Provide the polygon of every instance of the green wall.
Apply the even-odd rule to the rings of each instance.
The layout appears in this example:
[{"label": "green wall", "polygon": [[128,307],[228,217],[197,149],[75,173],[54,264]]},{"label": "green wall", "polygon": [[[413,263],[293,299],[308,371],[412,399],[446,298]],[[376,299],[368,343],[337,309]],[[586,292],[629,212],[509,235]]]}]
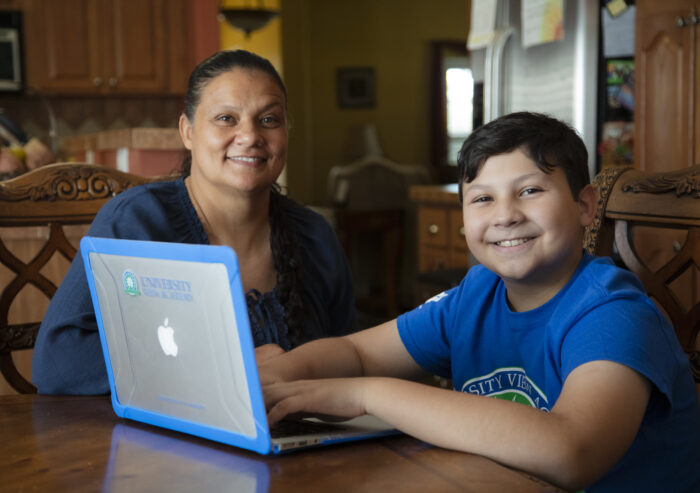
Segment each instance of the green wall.
[{"label": "green wall", "polygon": [[[348,143],[349,137],[358,126],[371,123],[376,125],[380,142],[386,156],[397,163],[428,165],[430,160],[429,75],[431,41],[466,39],[469,22],[469,0],[282,0],[282,57],[284,61],[284,76],[288,89],[292,125],[287,182],[291,196],[305,203],[322,204],[327,202],[326,181],[328,170],[335,165],[349,164],[353,159]],[[376,76],[376,105],[369,109],[345,109],[337,107],[336,70],[344,67],[374,67]]]}]

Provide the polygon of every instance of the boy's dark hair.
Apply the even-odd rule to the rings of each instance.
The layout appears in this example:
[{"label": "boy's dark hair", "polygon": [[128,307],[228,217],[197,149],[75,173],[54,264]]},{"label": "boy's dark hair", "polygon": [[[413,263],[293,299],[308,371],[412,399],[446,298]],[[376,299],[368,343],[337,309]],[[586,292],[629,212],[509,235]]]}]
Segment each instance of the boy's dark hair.
[{"label": "boy's dark hair", "polygon": [[462,145],[458,155],[458,179],[460,204],[462,200],[462,183],[474,180],[485,162],[490,157],[511,152],[519,147],[544,173],[550,173],[557,167],[562,168],[574,198],[577,201],[579,193],[590,181],[587,163],[588,154],[583,142],[574,129],[565,123],[544,114],[529,112],[516,112],[498,118],[474,130]]}]

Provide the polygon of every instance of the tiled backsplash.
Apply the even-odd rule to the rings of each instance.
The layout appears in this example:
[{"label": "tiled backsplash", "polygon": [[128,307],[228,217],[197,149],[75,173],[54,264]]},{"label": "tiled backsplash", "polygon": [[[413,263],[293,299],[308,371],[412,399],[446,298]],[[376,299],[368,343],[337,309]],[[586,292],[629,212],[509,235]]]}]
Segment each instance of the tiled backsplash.
[{"label": "tiled backsplash", "polygon": [[[109,130],[138,127],[176,128],[183,105],[183,97],[63,97],[55,96],[47,97],[43,100],[38,96],[3,94],[0,98],[0,109],[30,136],[37,137],[48,146],[50,142],[49,129],[49,112],[45,103],[49,104],[56,118],[58,154],[61,154],[63,140],[70,136]],[[69,156],[59,156],[64,159]]]}]

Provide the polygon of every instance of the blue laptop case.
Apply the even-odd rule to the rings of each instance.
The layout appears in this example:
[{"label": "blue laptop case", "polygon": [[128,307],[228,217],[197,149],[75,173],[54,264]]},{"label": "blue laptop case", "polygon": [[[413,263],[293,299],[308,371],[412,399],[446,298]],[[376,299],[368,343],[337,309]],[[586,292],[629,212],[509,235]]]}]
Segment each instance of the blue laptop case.
[{"label": "blue laptop case", "polygon": [[109,380],[114,411],[119,416],[203,437],[265,454],[270,452],[271,443],[263,398],[259,382],[253,344],[237,260],[232,249],[224,246],[194,245],[98,238],[86,236],[81,241],[80,248],[94,307]]}]

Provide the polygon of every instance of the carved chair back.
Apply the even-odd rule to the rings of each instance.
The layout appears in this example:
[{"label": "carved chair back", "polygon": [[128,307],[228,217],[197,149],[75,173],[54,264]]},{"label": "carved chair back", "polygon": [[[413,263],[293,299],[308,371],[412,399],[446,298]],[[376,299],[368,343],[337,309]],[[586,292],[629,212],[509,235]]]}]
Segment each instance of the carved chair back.
[{"label": "carved chair back", "polygon": [[412,289],[406,289],[407,293],[400,293],[400,286],[410,286],[413,277],[412,267],[415,263],[415,243],[403,240],[413,236],[415,231],[415,216],[410,213],[409,186],[431,183],[431,178],[425,166],[398,164],[380,155],[370,154],[350,164],[334,166],[330,169],[327,182],[329,201],[332,206],[333,221],[340,240],[348,256],[353,273],[359,313],[383,312],[382,316],[392,318],[399,315],[401,294],[412,294]]},{"label": "carved chair back", "polygon": [[[103,204],[115,195],[135,185],[171,178],[136,176],[109,168],[87,164],[63,163],[42,167],[8,181],[0,182],[0,257],[0,261],[10,272],[10,281],[3,286],[0,295],[0,371],[9,384],[20,393],[34,393],[37,389],[20,374],[12,358],[13,351],[33,348],[41,321],[32,320],[9,324],[10,309],[15,299],[25,286],[32,285],[50,299],[58,287],[41,271],[56,253],[70,262],[76,253],[76,248],[67,238],[64,226],[73,225],[89,225]],[[17,228],[33,228],[40,231],[43,244],[35,255],[28,260],[23,260],[8,248],[6,239]]]},{"label": "carved chair back", "polygon": [[593,223],[586,231],[584,246],[590,253],[612,256],[616,261],[636,274],[642,281],[649,295],[665,312],[671,321],[682,346],[689,356],[696,384],[700,383],[700,165],[665,173],[647,173],[631,168],[608,168],[597,175],[593,182],[599,193],[598,209]]}]

